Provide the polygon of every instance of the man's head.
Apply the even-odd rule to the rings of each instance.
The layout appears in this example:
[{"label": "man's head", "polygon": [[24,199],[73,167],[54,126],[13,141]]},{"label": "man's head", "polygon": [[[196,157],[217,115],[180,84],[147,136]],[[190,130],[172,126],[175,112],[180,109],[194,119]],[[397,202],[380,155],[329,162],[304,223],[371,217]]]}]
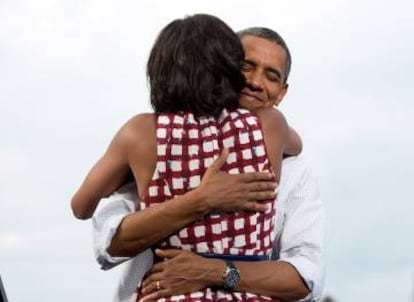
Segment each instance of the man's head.
[{"label": "man's head", "polygon": [[241,106],[252,111],[259,108],[277,106],[282,100],[287,91],[288,87],[287,81],[291,65],[291,56],[288,48],[282,37],[277,33],[267,28],[253,27],[238,32],[241,41],[245,52],[245,58],[242,70],[246,80],[246,85],[241,93],[240,102]]},{"label": "man's head", "polygon": [[197,14],[180,19],[176,19],[165,27],[160,33],[152,49],[147,65],[147,73],[149,80],[151,92],[151,103],[156,113],[187,111],[191,112],[198,116],[203,115],[219,115],[223,108],[233,109],[239,106],[238,100],[240,93],[244,86],[244,78],[241,72],[244,56],[243,48],[239,38],[234,31],[219,18],[204,14]]}]

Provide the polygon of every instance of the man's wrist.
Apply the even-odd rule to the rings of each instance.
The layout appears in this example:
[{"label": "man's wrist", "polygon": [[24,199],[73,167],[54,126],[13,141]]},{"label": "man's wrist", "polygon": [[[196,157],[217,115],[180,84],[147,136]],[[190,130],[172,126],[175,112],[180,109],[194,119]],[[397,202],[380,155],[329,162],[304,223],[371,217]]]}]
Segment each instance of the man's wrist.
[{"label": "man's wrist", "polygon": [[205,279],[204,281],[208,287],[222,287],[224,286],[223,277],[222,279],[223,273],[226,269],[226,264],[223,260],[217,259],[203,259],[206,274],[205,275]]},{"label": "man's wrist", "polygon": [[224,284],[224,288],[227,290],[233,290],[238,287],[238,286],[240,279],[240,272],[233,262],[228,260],[225,261],[226,265],[226,270],[223,272],[222,277]]}]

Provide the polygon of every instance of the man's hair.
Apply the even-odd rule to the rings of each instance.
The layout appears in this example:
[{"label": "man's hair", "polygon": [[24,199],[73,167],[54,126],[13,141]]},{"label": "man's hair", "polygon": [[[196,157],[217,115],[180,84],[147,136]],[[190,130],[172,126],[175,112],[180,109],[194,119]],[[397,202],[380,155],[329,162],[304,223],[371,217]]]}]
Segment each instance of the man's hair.
[{"label": "man's hair", "polygon": [[275,43],[281,46],[284,50],[286,54],[285,70],[284,79],[284,84],[286,84],[291,68],[292,60],[290,52],[288,46],[284,40],[277,32],[265,27],[251,27],[246,29],[239,31],[237,33],[240,39],[243,37],[248,35],[257,37],[262,38]]},{"label": "man's hair", "polygon": [[160,33],[151,51],[147,65],[147,74],[150,86],[150,96],[152,106],[156,113],[192,112],[197,116],[207,115],[212,116],[218,116],[224,108],[233,109],[238,107],[239,94],[244,85],[244,78],[241,72],[244,56],[244,52],[239,38],[234,31],[219,18],[204,14],[197,14],[181,19],[177,19],[168,24]]}]

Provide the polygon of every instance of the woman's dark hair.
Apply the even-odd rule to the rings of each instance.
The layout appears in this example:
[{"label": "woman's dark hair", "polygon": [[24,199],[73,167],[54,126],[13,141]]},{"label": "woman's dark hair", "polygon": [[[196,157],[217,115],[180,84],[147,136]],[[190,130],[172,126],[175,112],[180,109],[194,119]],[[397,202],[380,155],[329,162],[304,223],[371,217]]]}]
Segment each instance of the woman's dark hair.
[{"label": "woman's dark hair", "polygon": [[216,17],[204,14],[197,14],[181,19],[175,20],[166,26],[160,33],[151,51],[147,65],[147,75],[149,80],[151,103],[156,113],[191,112],[197,116],[218,116],[223,108],[233,109],[238,107],[239,94],[244,85],[244,78],[241,72],[242,63],[244,58],[244,52],[238,36],[222,21]]}]

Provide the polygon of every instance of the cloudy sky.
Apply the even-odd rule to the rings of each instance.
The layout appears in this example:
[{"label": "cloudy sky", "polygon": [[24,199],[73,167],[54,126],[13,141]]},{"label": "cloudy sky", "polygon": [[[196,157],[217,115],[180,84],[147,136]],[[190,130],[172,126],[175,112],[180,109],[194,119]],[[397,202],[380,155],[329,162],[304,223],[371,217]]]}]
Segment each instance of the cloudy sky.
[{"label": "cloudy sky", "polygon": [[271,27],[282,34],[291,48],[293,63],[289,92],[281,106],[290,123],[300,131],[305,143],[304,154],[317,172],[327,212],[326,241],[326,293],[339,301],[412,301],[414,282],[414,221],[413,184],[414,124],[414,85],[410,84],[414,77],[414,4],[411,0],[251,1],[194,0],[190,1],[39,0],[0,0],[0,273],[11,301],[110,301],[119,273],[118,269],[107,272],[100,271],[93,258],[90,222],[75,221],[69,210],[69,200],[91,165],[102,153],[118,128],[133,114],[150,110],[145,75],[145,62],[154,39],[161,28],[173,19],[199,12],[215,14],[236,30],[255,25]]}]

